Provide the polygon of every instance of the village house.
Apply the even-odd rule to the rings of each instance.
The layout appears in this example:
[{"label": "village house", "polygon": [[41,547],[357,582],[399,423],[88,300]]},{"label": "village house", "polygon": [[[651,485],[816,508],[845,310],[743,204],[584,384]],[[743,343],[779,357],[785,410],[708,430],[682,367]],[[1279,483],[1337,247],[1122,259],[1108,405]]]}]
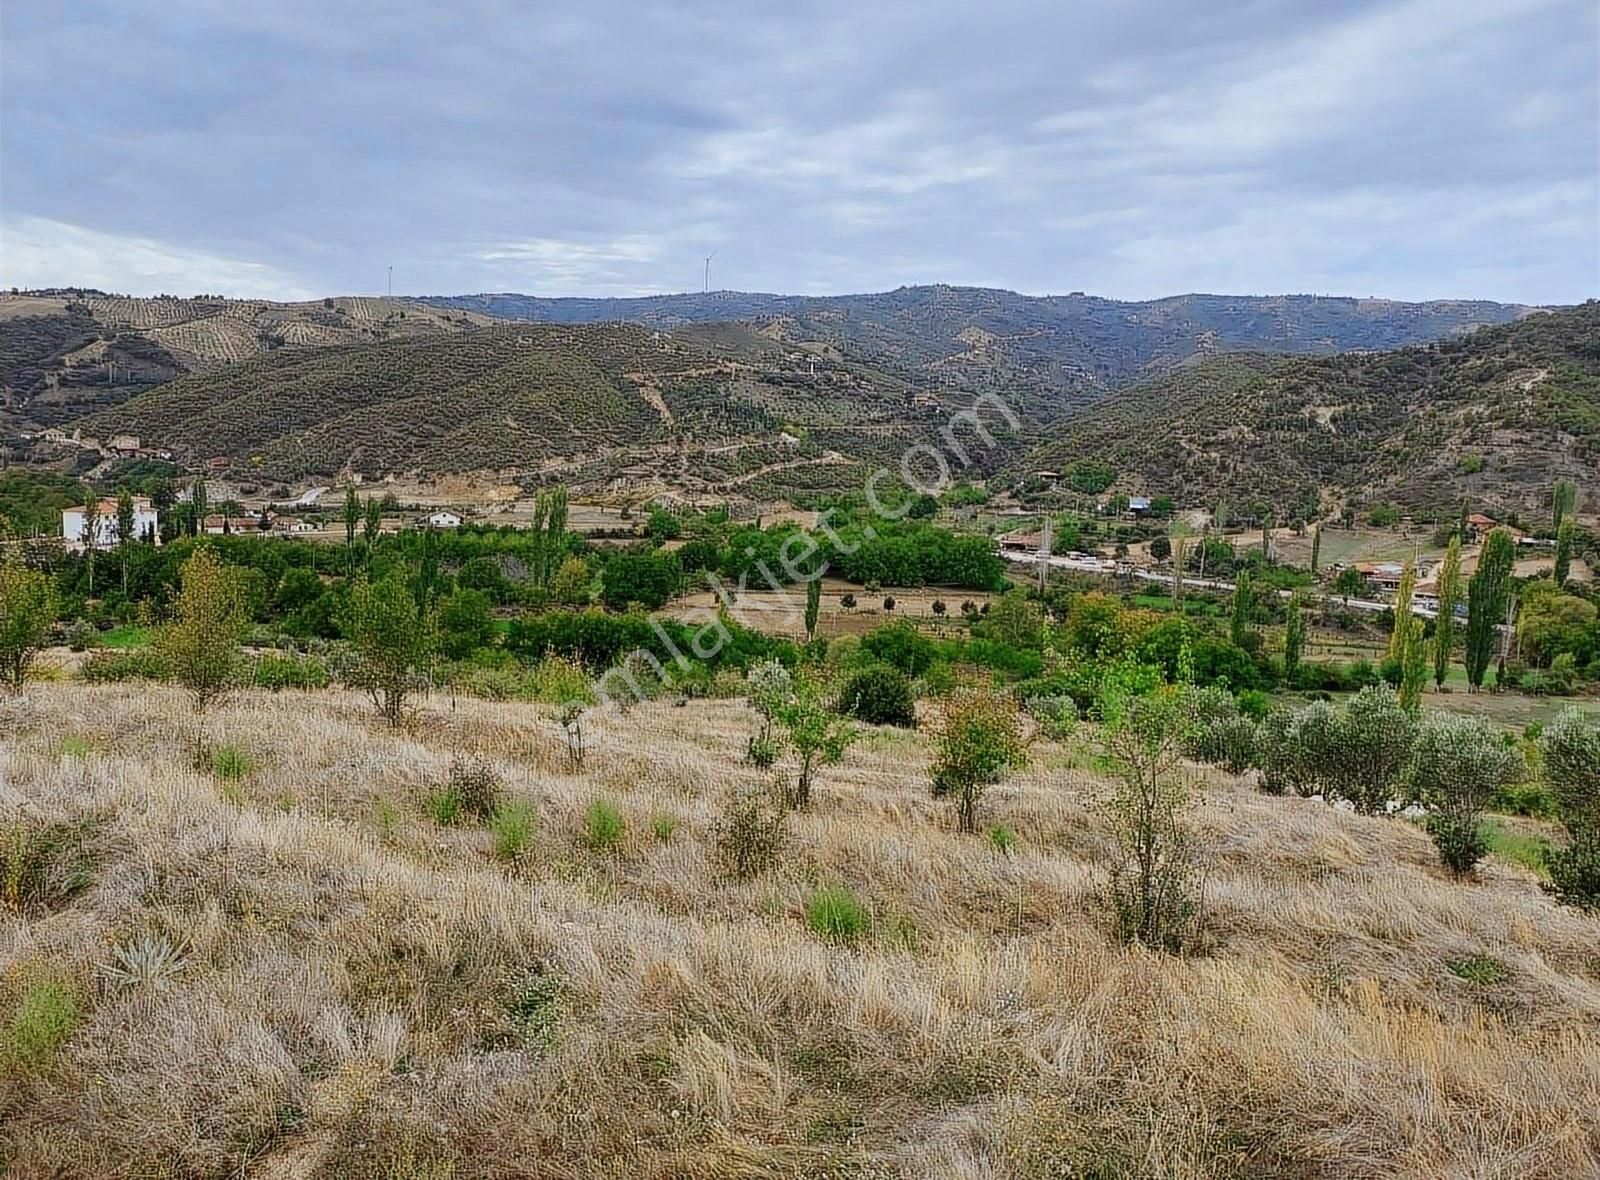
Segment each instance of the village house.
[{"label": "village house", "polygon": [[438,510],[426,517],[426,522],[430,527],[439,528],[457,528],[463,523],[463,519],[459,514],[446,510]]},{"label": "village house", "polygon": [[[114,497],[99,500],[96,509],[98,517],[92,542],[95,548],[103,549],[115,546],[119,539],[118,503]],[[150,500],[143,498],[133,498],[133,540],[149,537],[159,544],[158,516]],[[81,547],[86,545],[88,505],[62,510],[62,535],[68,545]]]},{"label": "village house", "polygon": [[1025,552],[1034,553],[1039,551],[1041,547],[1041,535],[1037,532],[1018,531],[1003,534],[996,538],[997,544],[1002,551],[1013,552]]}]

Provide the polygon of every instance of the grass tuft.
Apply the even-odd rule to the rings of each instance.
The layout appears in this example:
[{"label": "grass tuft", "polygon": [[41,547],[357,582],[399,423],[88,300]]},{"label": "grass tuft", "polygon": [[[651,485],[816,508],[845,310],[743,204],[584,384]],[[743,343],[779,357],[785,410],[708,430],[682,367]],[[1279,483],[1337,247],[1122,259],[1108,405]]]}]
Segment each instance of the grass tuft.
[{"label": "grass tuft", "polygon": [[806,905],[806,922],[812,932],[830,941],[843,944],[857,941],[866,934],[870,926],[870,918],[867,910],[847,886],[835,885],[818,890]]}]

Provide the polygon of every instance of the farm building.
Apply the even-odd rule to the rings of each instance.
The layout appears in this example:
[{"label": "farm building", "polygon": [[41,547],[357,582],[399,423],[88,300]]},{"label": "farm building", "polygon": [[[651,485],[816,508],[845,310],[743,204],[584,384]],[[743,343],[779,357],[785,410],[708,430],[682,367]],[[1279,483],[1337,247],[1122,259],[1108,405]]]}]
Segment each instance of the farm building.
[{"label": "farm building", "polygon": [[[118,507],[116,498],[107,498],[99,501],[96,508],[98,515],[93,543],[96,548],[110,548],[118,543]],[[159,543],[158,517],[150,501],[144,498],[134,498],[133,503],[133,538],[138,539],[151,536]],[[88,505],[62,510],[62,535],[67,544],[81,546],[86,544]]]}]

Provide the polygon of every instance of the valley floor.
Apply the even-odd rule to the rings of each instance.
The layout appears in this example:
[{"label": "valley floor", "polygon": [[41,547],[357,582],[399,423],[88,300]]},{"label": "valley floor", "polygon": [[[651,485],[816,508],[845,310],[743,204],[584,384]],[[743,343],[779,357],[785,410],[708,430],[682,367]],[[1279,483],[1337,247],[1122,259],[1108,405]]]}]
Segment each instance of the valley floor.
[{"label": "valley floor", "polygon": [[[656,702],[591,723],[586,766],[573,772],[558,728],[530,706],[431,697],[408,732],[389,732],[353,694],[240,694],[206,723],[217,769],[193,770],[194,721],[186,699],[166,687],[41,684],[0,705],[0,830],[15,831],[19,812],[80,842],[88,884],[17,915],[0,908],[0,1169],[17,1178],[105,1176],[444,1177],[1582,1177],[1600,1175],[1600,922],[1554,905],[1526,870],[1491,860],[1471,884],[1445,877],[1423,832],[1403,821],[1355,817],[1305,799],[1268,797],[1217,771],[1191,771],[1206,798],[1196,817],[1210,854],[1207,950],[1183,959],[1118,947],[1097,901],[1105,833],[1095,805],[1107,789],[1085,732],[1072,748],[1037,744],[1031,766],[985,800],[983,822],[1008,824],[1019,843],[1007,854],[983,836],[962,836],[926,786],[927,742],[917,735],[877,730],[821,775],[810,811],[792,816],[790,849],[777,867],[748,885],[724,881],[713,858],[714,828],[729,790],[762,774],[740,761],[755,719],[739,701]],[[514,859],[482,823],[438,824],[424,807],[461,754],[489,759],[509,796],[536,809],[534,834]],[[805,922],[807,900],[834,883],[849,885],[871,912],[870,930],[853,945],[822,941]],[[158,983],[129,987],[105,967],[142,935],[182,953]],[[585,813],[597,799],[613,801],[626,827],[611,848],[584,843]],[[57,996],[55,1038],[23,1044],[45,989]]]}]

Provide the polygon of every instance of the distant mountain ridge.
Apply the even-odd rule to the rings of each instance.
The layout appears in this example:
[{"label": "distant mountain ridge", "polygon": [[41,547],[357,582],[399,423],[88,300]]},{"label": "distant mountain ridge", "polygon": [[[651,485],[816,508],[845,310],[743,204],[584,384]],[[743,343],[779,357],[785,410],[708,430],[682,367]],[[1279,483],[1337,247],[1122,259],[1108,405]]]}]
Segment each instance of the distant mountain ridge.
[{"label": "distant mountain ridge", "polygon": [[798,296],[725,291],[615,299],[549,298],[508,293],[418,298],[420,304],[504,318],[566,323],[625,321],[658,327],[731,320],[757,323],[766,334],[789,342],[828,345],[876,364],[894,365],[929,382],[1010,391],[1037,417],[1049,418],[1097,400],[1109,390],[1163,372],[1198,355],[1240,350],[1319,354],[1404,347],[1452,337],[1479,327],[1514,321],[1534,308],[1486,301],[1447,300],[1422,303],[1306,295],[1272,296],[1182,295],[1141,302],[1125,302],[1082,294],[1029,296],[1005,290],[935,285],[858,295]]}]

